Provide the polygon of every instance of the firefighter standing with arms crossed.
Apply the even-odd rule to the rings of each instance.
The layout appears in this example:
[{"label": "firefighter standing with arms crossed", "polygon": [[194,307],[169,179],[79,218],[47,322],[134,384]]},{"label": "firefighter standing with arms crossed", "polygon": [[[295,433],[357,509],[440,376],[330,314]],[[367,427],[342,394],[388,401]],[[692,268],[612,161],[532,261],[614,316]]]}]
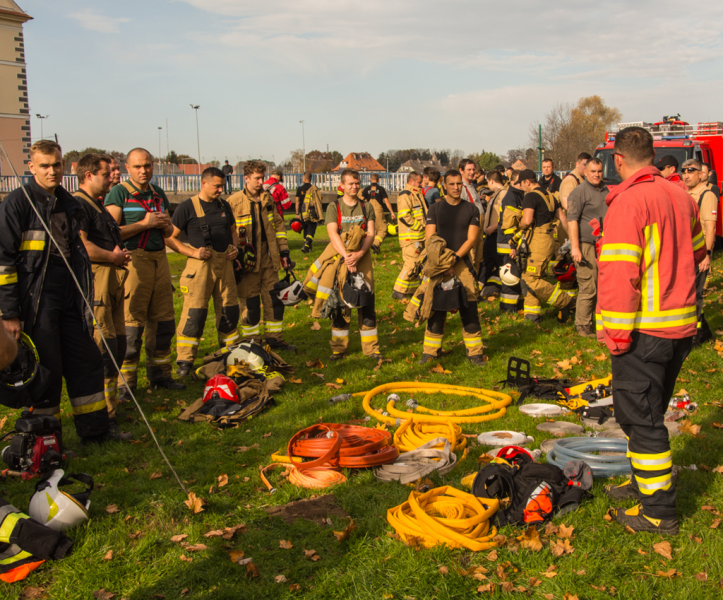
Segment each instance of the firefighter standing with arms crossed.
[{"label": "firefighter standing with arms crossed", "polygon": [[284,305],[273,292],[275,284],[279,282],[278,272],[280,268],[292,268],[291,264],[284,221],[274,204],[273,197],[262,188],[266,165],[260,161],[249,161],[244,164],[244,189],[228,198],[228,203],[232,209],[238,231],[240,248],[243,252],[244,274],[237,288],[239,300],[243,311],[241,318],[241,335],[244,341],[261,342],[261,319],[263,306],[264,334],[268,345],[275,350],[297,350],[294,346],[283,341],[283,327]]},{"label": "firefighter standing with arms crossed", "polygon": [[690,351],[696,330],[696,265],[706,258],[706,248],[697,208],[680,188],[664,180],[653,164],[655,154],[652,135],[643,128],[629,127],[617,132],[613,155],[616,169],[622,181],[607,198],[608,209],[599,261],[599,291],[597,309],[597,339],[606,344],[611,354],[614,416],[628,438],[628,451],[633,473],[631,481],[620,486],[610,486],[605,490],[613,499],[636,498],[642,503],[629,510],[617,509],[614,513],[616,521],[635,530],[666,534],[678,534],[675,483],[672,476],[672,456],[664,417],[681,367]]},{"label": "firefighter standing with arms crossed", "polygon": [[103,357],[104,367],[104,393],[112,432],[119,433],[116,417],[118,372],[112,358],[120,366],[123,362],[126,352],[125,314],[124,310],[125,284],[128,274],[127,266],[131,260],[131,254],[125,247],[118,224],[105,207],[102,199],[110,189],[110,156],[97,154],[87,154],[79,160],[76,169],[80,188],[74,195],[81,204],[82,209],[79,233],[91,261],[94,281],[94,317],[111,350],[110,355],[98,332],[94,331],[96,343]]},{"label": "firefighter standing with arms crossed", "polygon": [[405,190],[399,193],[397,203],[398,230],[399,240],[403,258],[403,266],[396,280],[391,297],[398,299],[404,299],[414,294],[420,283],[419,277],[409,278],[409,273],[414,267],[417,259],[424,248],[426,217],[426,203],[421,193],[421,176],[414,171],[409,173]]},{"label": "firefighter standing with arms crossed", "polygon": [[[60,404],[64,378],[73,414],[76,431],[82,443],[121,439],[111,432],[103,385],[103,359],[92,337],[93,317],[83,300],[83,296],[92,302],[93,292],[91,264],[79,233],[82,209],[78,201],[61,186],[63,171],[62,151],[57,143],[42,139],[31,146],[28,167],[33,176],[29,184],[10,193],[0,205],[0,307],[4,328],[17,340],[24,331],[37,348],[41,370],[32,384],[30,402],[36,415],[53,415],[60,420]],[[19,393],[3,385],[1,393],[3,404],[14,406]],[[66,259],[83,289],[78,290],[65,261]],[[57,243],[52,243],[42,224],[48,227]],[[42,221],[31,207],[26,192],[42,217]]]},{"label": "firefighter standing with arms crossed", "polygon": [[[171,277],[165,246],[173,230],[168,212],[169,203],[162,189],[150,183],[153,176],[153,156],[144,148],[135,148],[128,153],[125,164],[131,179],[113,187],[105,199],[106,208],[120,226],[121,235],[132,258],[128,266],[129,273],[126,282],[125,321],[127,345],[126,355],[121,370],[131,389],[137,388],[140,354],[145,331],[146,369],[151,388],[185,389],[185,385],[172,379],[171,345],[175,331],[175,318]],[[121,387],[121,392],[124,396],[126,391]]]},{"label": "firefighter standing with arms crossed", "polygon": [[[208,312],[209,301],[213,298],[219,347],[223,348],[235,344],[240,338],[237,328],[240,312],[234,270],[234,260],[238,253],[238,236],[232,211],[228,203],[220,197],[223,192],[225,181],[224,172],[214,167],[204,170],[201,176],[201,189],[198,195],[187,199],[178,206],[173,216],[173,232],[171,238],[175,243],[176,251],[188,257],[180,282],[180,288],[184,298],[183,308],[177,331],[177,374],[182,377],[189,373],[196,359]],[[182,232],[186,234],[189,246],[180,242],[179,237]]]},{"label": "firefighter standing with arms crossed", "polygon": [[561,206],[554,197],[541,191],[534,172],[528,169],[521,172],[518,181],[520,188],[525,194],[522,203],[522,217],[519,224],[520,234],[526,237],[530,252],[525,270],[522,274],[524,297],[524,318],[538,324],[541,319],[542,303],[546,302],[559,309],[558,321],[563,323],[567,320],[572,304],[572,298],[561,290],[559,282],[554,286],[545,279],[548,264],[556,252],[557,245],[554,235],[558,225],[563,218]]}]

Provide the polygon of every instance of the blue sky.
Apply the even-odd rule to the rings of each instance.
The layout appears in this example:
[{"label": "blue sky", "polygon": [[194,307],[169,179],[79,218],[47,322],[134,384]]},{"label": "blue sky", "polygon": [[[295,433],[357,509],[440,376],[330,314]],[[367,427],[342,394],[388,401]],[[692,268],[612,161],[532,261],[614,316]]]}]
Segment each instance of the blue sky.
[{"label": "blue sky", "polygon": [[[121,2],[77,0],[16,0],[34,19],[24,26],[31,114],[48,114],[44,134],[57,133],[64,150],[94,146],[124,151],[139,145],[158,152],[158,126],[163,126],[161,152],[166,153],[166,118],[171,149],[196,156],[196,128],[190,103],[199,104],[201,154],[204,160],[257,156],[281,161],[302,144],[301,119],[305,120],[306,150],[368,151],[375,155],[390,148],[424,147],[503,152],[526,143],[530,124],[540,120],[553,105],[596,93],[621,110],[624,120],[653,120],[678,111],[688,122],[723,120],[723,1],[703,0],[690,6],[667,0],[583,2],[571,0],[496,2],[477,0],[417,1],[279,0],[125,0]],[[33,137],[39,137],[38,119],[32,117]]]}]

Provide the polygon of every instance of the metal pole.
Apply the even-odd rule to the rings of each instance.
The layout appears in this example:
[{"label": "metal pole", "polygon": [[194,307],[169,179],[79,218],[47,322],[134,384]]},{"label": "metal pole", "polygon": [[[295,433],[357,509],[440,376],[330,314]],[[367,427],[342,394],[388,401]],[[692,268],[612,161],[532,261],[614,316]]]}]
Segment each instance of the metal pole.
[{"label": "metal pole", "polygon": [[38,114],[36,114],[36,117],[40,120],[41,134],[41,139],[44,139],[43,130],[43,120],[49,117],[49,115],[45,115],[45,116]]},{"label": "metal pole", "polygon": [[166,123],[167,141],[167,158],[170,154],[169,141],[168,124],[168,120],[166,117]]},{"label": "metal pole", "polygon": [[542,128],[541,124],[539,124],[538,135],[538,171],[542,172],[541,171],[542,155],[543,151],[542,142]]},{"label": "metal pole", "polygon": [[195,105],[191,104],[190,106],[195,110],[196,118],[197,140],[198,165],[198,174],[201,175],[201,164],[200,143],[199,131],[198,120],[198,110],[200,107],[200,105]]},{"label": "metal pole", "polygon": [[304,172],[306,171],[305,162],[305,154],[306,156],[305,147],[305,137],[304,124],[304,120],[302,120],[298,121],[302,124],[302,140],[303,160],[303,166]]},{"label": "metal pole", "polygon": [[159,170],[159,174],[163,174],[161,172],[162,169],[161,164],[161,135],[162,127],[158,126],[159,142],[159,150],[158,154]]}]

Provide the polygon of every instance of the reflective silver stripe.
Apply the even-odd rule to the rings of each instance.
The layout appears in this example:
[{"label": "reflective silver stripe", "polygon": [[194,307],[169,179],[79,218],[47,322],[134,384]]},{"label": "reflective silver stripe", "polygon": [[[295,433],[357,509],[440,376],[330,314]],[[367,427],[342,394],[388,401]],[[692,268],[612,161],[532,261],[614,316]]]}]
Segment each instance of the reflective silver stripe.
[{"label": "reflective silver stripe", "polygon": [[639,260],[641,253],[633,250],[621,249],[607,249],[603,246],[601,253],[601,257],[606,256],[622,255],[631,256]]},{"label": "reflective silver stripe", "polygon": [[45,230],[30,230],[22,233],[21,238],[22,241],[28,241],[32,240],[39,241],[45,241]]},{"label": "reflective silver stripe", "polygon": [[17,272],[17,270],[15,266],[0,266],[0,275],[7,274],[13,274]]},{"label": "reflective silver stripe", "polygon": [[666,487],[672,484],[672,478],[669,477],[662,481],[648,484],[649,483],[643,483],[640,478],[636,477],[636,480],[640,489],[653,490],[658,490]]},{"label": "reflective silver stripe", "polygon": [[639,459],[633,454],[631,457],[631,462],[635,465],[647,465],[649,466],[664,465],[672,462],[672,455],[667,455],[666,457],[655,459]]},{"label": "reflective silver stripe", "polygon": [[372,330],[364,330],[360,331],[360,335],[362,338],[367,337],[374,337],[378,335],[378,331],[376,328]]},{"label": "reflective silver stripe", "polygon": [[635,323],[640,324],[649,324],[662,323],[695,317],[696,311],[695,306],[683,313],[674,315],[658,316],[653,316],[637,315],[633,318],[610,317],[603,314],[601,316],[604,323],[617,324],[631,324]]},{"label": "reflective silver stripe", "polygon": [[13,506],[8,504],[4,506],[0,507],[0,525],[8,515],[14,513],[21,513],[18,509]]},{"label": "reflective silver stripe", "polygon": [[96,403],[104,400],[104,396],[103,392],[98,392],[93,394],[88,395],[74,398],[70,398],[70,402],[73,407],[77,407]]},{"label": "reflective silver stripe", "polygon": [[0,561],[3,561],[13,557],[19,554],[24,551],[18,546],[13,544],[5,551],[0,554]]}]

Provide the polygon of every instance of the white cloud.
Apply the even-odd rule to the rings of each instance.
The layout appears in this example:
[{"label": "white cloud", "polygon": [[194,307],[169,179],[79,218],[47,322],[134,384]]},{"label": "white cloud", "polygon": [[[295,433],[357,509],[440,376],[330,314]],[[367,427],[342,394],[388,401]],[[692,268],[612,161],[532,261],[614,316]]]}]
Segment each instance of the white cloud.
[{"label": "white cloud", "polygon": [[123,17],[111,17],[99,14],[92,11],[79,12],[70,13],[69,17],[77,21],[85,29],[101,33],[119,33],[119,24],[130,22],[131,19]]},{"label": "white cloud", "polygon": [[723,56],[723,41],[719,33],[723,25],[723,3],[711,0],[698,5],[693,12],[681,11],[679,2],[671,0],[613,0],[597,5],[571,0],[543,3],[536,0],[518,0],[512,10],[505,2],[492,5],[474,0],[457,0],[441,4],[436,0],[399,1],[367,0],[362,4],[355,0],[269,0],[263,3],[247,0],[176,0],[219,16],[217,30],[199,34],[199,41],[212,41],[240,54],[256,48],[273,62],[312,72],[333,71],[341,66],[363,69],[400,59],[435,63],[455,68],[477,68],[494,71],[512,69],[524,73],[592,71],[613,68],[616,76],[660,76],[683,72],[686,67]]}]

